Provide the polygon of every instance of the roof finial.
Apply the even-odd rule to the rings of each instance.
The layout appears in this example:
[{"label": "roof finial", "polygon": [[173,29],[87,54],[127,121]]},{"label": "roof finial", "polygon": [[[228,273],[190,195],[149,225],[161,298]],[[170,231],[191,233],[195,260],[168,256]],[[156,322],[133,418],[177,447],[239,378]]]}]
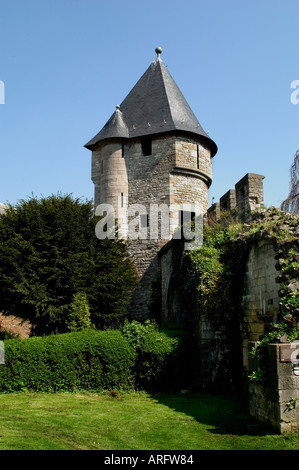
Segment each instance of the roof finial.
[{"label": "roof finial", "polygon": [[155,51],[157,55],[157,58],[159,58],[162,52],[162,48],[160,47],[156,47]]}]

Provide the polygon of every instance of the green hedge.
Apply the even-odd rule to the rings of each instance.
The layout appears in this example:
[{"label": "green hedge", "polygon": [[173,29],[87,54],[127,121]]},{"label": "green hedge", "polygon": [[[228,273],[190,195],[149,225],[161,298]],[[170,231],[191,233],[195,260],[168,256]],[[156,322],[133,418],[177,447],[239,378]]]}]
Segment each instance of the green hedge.
[{"label": "green hedge", "polygon": [[178,377],[174,377],[174,368],[177,361],[177,339],[169,337],[164,332],[152,331],[142,338],[142,340],[136,350],[137,354],[134,370],[135,372],[136,384],[142,388],[148,389],[163,390],[168,388],[172,388],[177,386]]},{"label": "green hedge", "polygon": [[158,382],[160,377],[167,377],[167,370],[170,358],[175,355],[176,347],[176,341],[157,331],[150,331],[142,337],[142,341],[137,346],[119,330],[110,330],[100,331],[92,330],[40,337],[32,337],[24,340],[12,339],[4,341],[5,349],[5,364],[0,365],[0,392],[7,392],[27,390],[38,391],[49,391],[100,390],[132,388],[149,388]]},{"label": "green hedge", "polygon": [[126,388],[130,382],[131,370],[134,364],[136,356],[135,350],[119,331],[113,330],[100,331],[92,330],[83,330],[85,331],[41,337],[34,337],[23,340],[8,340],[4,342],[5,348],[5,364],[0,366],[0,392],[25,390],[44,391],[73,390],[79,389],[96,390],[115,388]]},{"label": "green hedge", "polygon": [[177,367],[179,360],[179,338],[171,332],[167,333],[158,329],[157,325],[149,320],[146,320],[143,324],[134,320],[130,322],[125,322],[121,330],[123,334],[129,341],[136,351],[136,359],[133,371],[136,386],[142,388],[160,390],[171,389],[180,387],[180,378],[181,374]]}]

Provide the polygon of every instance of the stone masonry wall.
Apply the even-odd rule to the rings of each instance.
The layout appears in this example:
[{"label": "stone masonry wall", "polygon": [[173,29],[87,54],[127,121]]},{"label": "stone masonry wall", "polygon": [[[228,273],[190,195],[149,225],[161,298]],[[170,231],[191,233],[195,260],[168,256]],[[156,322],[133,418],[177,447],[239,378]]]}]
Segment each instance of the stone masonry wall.
[{"label": "stone masonry wall", "polygon": [[94,201],[95,207],[104,203],[113,206],[118,226],[123,228],[119,231],[122,233],[127,231],[127,211],[128,195],[127,158],[126,146],[120,141],[116,141],[107,143],[103,142],[99,144],[98,148],[92,153],[92,179],[95,185],[95,196]]},{"label": "stone masonry wall", "polygon": [[142,320],[151,317],[150,309],[153,283],[160,275],[160,259],[158,255],[162,247],[170,240],[180,224],[180,211],[202,214],[206,212],[208,205],[208,188],[211,183],[212,175],[211,152],[199,139],[175,134],[151,135],[147,139],[152,139],[145,152],[142,139],[119,140],[100,143],[92,156],[92,179],[95,185],[95,206],[104,203],[114,206],[122,237],[127,238],[129,251],[133,258],[140,278],[139,286],[131,302],[130,312],[133,317]]},{"label": "stone masonry wall", "polygon": [[275,252],[272,243],[262,240],[252,246],[248,258],[245,269],[244,284],[244,294],[242,298],[242,328],[243,348],[244,368],[248,370],[248,342],[253,341],[258,341],[261,336],[265,334],[272,322],[276,322],[278,318],[280,297],[279,296],[279,285],[276,281],[277,273],[276,267]]},{"label": "stone masonry wall", "polygon": [[[266,380],[262,383],[254,382],[249,382],[248,388],[249,396],[249,413],[260,422],[271,427],[280,433],[287,433],[299,430],[299,409],[298,405],[299,395],[299,369],[298,365],[299,347],[299,343],[293,343],[269,344],[266,350],[264,357],[249,358],[250,371],[256,370],[261,362],[266,363],[267,369],[267,373]],[[256,347],[256,343],[250,343],[251,347]]]},{"label": "stone masonry wall", "polygon": [[[208,198],[208,183],[211,176],[211,154],[194,140],[170,135],[157,137],[152,139],[152,155],[142,156],[140,140],[131,141],[129,153],[128,164],[129,193],[128,198],[129,204],[142,204],[146,209],[149,215],[149,225],[145,232],[144,239],[129,240],[129,249],[134,258],[137,269],[140,274],[140,283],[133,299],[130,309],[135,318],[144,319],[151,315],[150,308],[153,282],[160,276],[160,259],[158,255],[161,249],[171,238],[179,223],[179,210],[171,210],[171,205],[196,204],[203,213],[207,208]],[[160,208],[164,205],[170,212],[165,215],[158,214],[158,227],[153,224],[153,217],[151,211],[153,203]],[[169,223],[168,238],[163,237],[161,231],[161,223]],[[208,172],[207,178],[202,175],[204,171]],[[197,169],[201,164],[201,170]]]},{"label": "stone masonry wall", "polygon": [[291,344],[269,345],[268,352],[271,362],[273,368],[273,372],[277,377],[278,403],[277,405],[279,421],[277,427],[280,432],[290,432],[299,430],[299,408],[298,404],[299,396],[299,369],[298,365],[299,353],[299,342]]},{"label": "stone masonry wall", "polygon": [[195,170],[202,173],[205,178],[212,179],[212,170],[211,153],[207,146],[200,141],[185,137],[186,138],[180,137],[177,138],[175,146],[176,151],[175,166],[178,167]]},{"label": "stone masonry wall", "polygon": [[[227,251],[223,259],[227,269],[226,276],[230,283],[230,290],[233,296],[222,314],[213,316],[210,311],[208,317],[204,312],[200,313],[199,324],[201,347],[201,388],[214,390],[226,386],[230,387],[242,385],[242,390],[248,393],[250,414],[259,421],[269,425],[279,432],[287,432],[299,429],[299,343],[288,338],[285,330],[277,336],[276,332],[286,324],[292,327],[299,326],[299,309],[296,305],[299,294],[299,217],[272,208],[251,214],[251,222],[240,224],[240,232],[231,239],[227,246]],[[178,266],[171,266],[171,243],[161,251],[162,295],[163,317],[180,321],[182,304],[177,273]],[[275,333],[276,344],[270,344],[256,354],[252,354],[252,347],[256,348],[259,342],[270,331]]]},{"label": "stone masonry wall", "polygon": [[252,348],[256,349],[263,335],[274,328],[275,323],[277,329],[282,322],[290,327],[299,326],[299,313],[295,300],[299,292],[298,274],[299,246],[299,232],[298,217],[275,209],[270,209],[255,215],[259,221],[257,226],[259,230],[247,237],[247,242],[252,243],[246,265],[242,303],[242,316],[241,329],[243,341],[243,356],[244,378],[247,377],[250,414],[259,421],[271,426],[279,432],[289,432],[299,429],[299,407],[297,402],[299,398],[299,341],[291,341],[285,333],[276,342],[258,350],[258,354],[252,354]]},{"label": "stone masonry wall", "polygon": [[262,209],[264,205],[263,190],[263,182],[264,176],[252,173],[247,173],[241,180],[236,183],[235,188],[236,203],[237,209],[240,219],[244,220],[249,217],[252,212],[256,210]]},{"label": "stone masonry wall", "polygon": [[168,297],[171,277],[173,270],[172,262],[173,250],[170,246],[168,249],[160,253],[161,267],[161,310],[162,318],[167,318],[168,314]]},{"label": "stone masonry wall", "polygon": [[236,214],[239,220],[242,221],[250,220],[252,212],[262,210],[264,206],[263,183],[264,176],[253,173],[248,173],[235,184],[235,189],[227,191],[220,199],[220,203],[214,203],[208,210],[207,214],[209,219],[218,221],[221,217],[221,211],[225,211],[230,210],[237,213]]},{"label": "stone masonry wall", "polygon": [[[175,152],[174,146],[176,141],[173,135],[152,140],[152,155],[142,155],[141,145],[140,140],[135,140],[130,143],[128,159],[128,172],[129,186],[128,200],[130,205],[143,205],[149,215],[148,226],[143,228],[144,232],[143,239],[129,240],[129,251],[133,257],[140,279],[139,285],[132,300],[130,307],[130,313],[132,317],[141,321],[151,316],[150,307],[152,292],[152,284],[158,278],[160,270],[160,266],[158,254],[163,245],[168,242],[169,238],[165,239],[161,239],[160,225],[162,216],[158,215],[158,233],[154,233],[155,227],[151,226],[152,221],[151,214],[151,205],[156,204],[159,206],[163,204],[169,205],[169,173],[174,164]],[[138,210],[135,215],[138,216]]]},{"label": "stone masonry wall", "polygon": [[[212,180],[212,160],[210,150],[200,141],[189,138],[178,137],[175,144],[175,165],[170,174],[170,204],[174,207],[177,205],[181,206],[181,210],[195,212],[197,215],[206,213],[208,206],[208,189]],[[173,210],[170,215],[171,233],[174,233],[177,226],[179,215],[177,210]]]}]

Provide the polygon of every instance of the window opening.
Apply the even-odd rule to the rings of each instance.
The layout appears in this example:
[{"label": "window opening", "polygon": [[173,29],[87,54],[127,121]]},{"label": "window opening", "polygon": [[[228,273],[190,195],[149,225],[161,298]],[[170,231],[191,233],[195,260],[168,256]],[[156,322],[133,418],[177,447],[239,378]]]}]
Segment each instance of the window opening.
[{"label": "window opening", "polygon": [[141,144],[142,152],[143,156],[151,155],[152,153],[152,140],[149,138],[144,138],[142,139],[141,140]]}]

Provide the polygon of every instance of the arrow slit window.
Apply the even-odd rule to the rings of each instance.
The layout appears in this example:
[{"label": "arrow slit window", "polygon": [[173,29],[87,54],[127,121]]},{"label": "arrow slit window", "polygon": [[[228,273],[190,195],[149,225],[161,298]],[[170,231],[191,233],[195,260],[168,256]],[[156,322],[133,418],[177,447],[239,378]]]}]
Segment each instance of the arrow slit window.
[{"label": "arrow slit window", "polygon": [[143,138],[142,140],[141,138],[141,142],[142,154],[143,156],[147,156],[152,154],[152,139],[150,138]]}]

